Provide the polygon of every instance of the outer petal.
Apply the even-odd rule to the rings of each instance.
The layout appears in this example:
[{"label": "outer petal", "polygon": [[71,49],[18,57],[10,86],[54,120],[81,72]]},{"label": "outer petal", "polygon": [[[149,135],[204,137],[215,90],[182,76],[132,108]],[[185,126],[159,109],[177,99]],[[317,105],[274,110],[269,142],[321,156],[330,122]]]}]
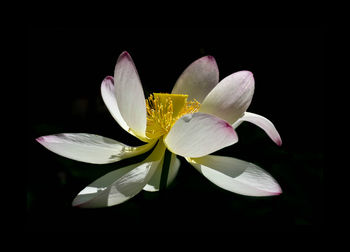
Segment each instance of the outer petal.
[{"label": "outer petal", "polygon": [[169,150],[176,154],[187,157],[200,157],[206,155],[235,143],[238,141],[237,135],[229,123],[215,116],[201,113],[186,114],[178,120],[171,129],[167,136],[164,138],[165,143]]},{"label": "outer petal", "polygon": [[[162,162],[157,169],[157,170],[154,174],[151,179],[148,183],[143,189],[143,190],[152,192],[157,191],[159,191],[162,168],[163,162]],[[171,161],[170,161],[168,178],[167,183],[168,186],[172,183],[176,176],[178,172],[180,165],[180,160],[175,156],[177,155],[173,154],[171,156]]]},{"label": "outer petal", "polygon": [[277,130],[271,121],[264,117],[260,115],[248,112],[245,112],[244,116],[237,120],[232,126],[235,128],[239,126],[243,121],[247,121],[252,123],[256,125],[265,131],[268,136],[279,146],[283,145],[282,144],[282,141],[280,136]]},{"label": "outer petal", "polygon": [[142,138],[146,139],[145,133],[146,127],[146,107],[145,98],[142,87],[140,79],[135,66],[130,56],[127,52],[123,52],[119,57],[115,68],[114,75],[115,93],[118,106],[120,113],[122,117],[125,121],[127,125],[131,128],[136,135]]},{"label": "outer petal", "polygon": [[235,158],[210,155],[204,157],[192,159],[187,159],[191,165],[192,165],[207,178],[212,182],[218,186],[229,191],[248,196],[265,196],[278,195],[282,193],[282,191],[280,187],[273,177],[261,168],[253,164]]},{"label": "outer petal", "polygon": [[185,69],[185,71],[181,74],[174,87],[171,93],[180,94],[185,94],[189,95],[188,100],[195,99],[201,103],[207,95],[217,84],[219,80],[219,73],[216,61],[213,56],[205,56],[195,61]]},{"label": "outer petal", "polygon": [[231,124],[235,122],[239,118],[240,118],[250,105],[254,91],[254,79],[252,73],[248,71],[240,71],[228,76],[221,81],[207,96],[204,100],[201,106],[199,111],[201,112],[215,115],[225,120]]},{"label": "outer petal", "polygon": [[115,93],[114,82],[113,77],[109,76],[107,76],[103,81],[101,85],[101,91],[102,97],[108,109],[113,117],[118,123],[122,128],[133,135],[135,135],[130,129],[129,127],[121,115],[120,112],[116,98]]},{"label": "outer petal", "polygon": [[132,147],[111,139],[97,135],[81,133],[66,133],[54,135],[43,136],[36,139],[38,142],[51,151],[57,154],[74,160],[96,164],[103,164],[110,163],[142,154],[149,150],[154,146],[155,142],[154,142],[137,147]]},{"label": "outer petal", "polygon": [[95,181],[79,193],[73,201],[72,205],[86,208],[92,208],[112,206],[122,203],[139,193],[148,182],[153,175],[160,163],[163,157],[165,148],[164,144],[160,142],[150,156],[143,162],[125,167],[109,173]]}]

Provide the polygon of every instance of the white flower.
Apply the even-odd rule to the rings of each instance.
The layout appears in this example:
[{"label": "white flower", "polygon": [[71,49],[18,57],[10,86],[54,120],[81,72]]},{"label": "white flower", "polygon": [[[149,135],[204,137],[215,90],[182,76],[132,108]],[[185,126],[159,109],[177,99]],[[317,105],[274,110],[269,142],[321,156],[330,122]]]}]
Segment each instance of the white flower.
[{"label": "white flower", "polygon": [[[210,56],[203,57],[192,63],[182,74],[177,81],[171,94],[155,93],[145,100],[143,89],[135,66],[128,52],[123,52],[118,58],[113,77],[108,76],[102,82],[101,91],[104,102],[112,115],[122,128],[147,144],[141,146],[132,147],[105,137],[89,134],[62,134],[39,137],[37,141],[50,150],[62,156],[87,163],[100,164],[110,163],[142,154],[154,148],[150,155],[142,162],[118,169],[107,174],[93,182],[79,193],[73,201],[73,206],[88,207],[103,207],[119,204],[131,198],[142,190],[153,191],[159,190],[161,181],[170,184],[174,179],[180,166],[180,162],[176,155],[182,156],[201,173],[212,182],[222,188],[240,194],[252,196],[262,196],[277,195],[281,193],[281,189],[277,182],[266,171],[255,165],[235,158],[211,155],[209,154],[238,142],[238,137],[234,129],[242,122],[247,121],[261,127],[276,144],[281,145],[281,139],[273,124],[266,118],[246,111],[251,102],[254,91],[254,79],[252,73],[248,71],[242,71],[231,74],[219,82],[219,74],[215,59]],[[169,162],[169,170],[162,172],[163,162]],[[167,147],[171,154],[168,158],[164,158]],[[160,180],[164,173],[167,178]]]}]

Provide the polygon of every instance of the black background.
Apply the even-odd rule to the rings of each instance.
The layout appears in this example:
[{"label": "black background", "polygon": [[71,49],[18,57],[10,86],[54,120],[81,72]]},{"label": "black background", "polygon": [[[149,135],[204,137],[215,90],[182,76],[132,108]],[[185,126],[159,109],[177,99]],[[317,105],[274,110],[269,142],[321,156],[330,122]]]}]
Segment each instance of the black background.
[{"label": "black background", "polygon": [[[27,214],[26,230],[33,231],[220,231],[255,230],[294,230],[304,229],[319,230],[323,224],[324,124],[323,114],[324,55],[324,25],[316,20],[312,22],[299,22],[274,20],[270,22],[236,22],[217,16],[215,23],[212,17],[204,15],[204,20],[194,19],[189,22],[164,22],[156,18],[151,22],[146,18],[133,23],[131,13],[109,22],[48,20],[28,23],[28,125]],[[163,194],[143,192],[121,205],[103,209],[80,209],[71,207],[71,202],[77,193],[92,181],[110,171],[136,161],[135,159],[108,165],[92,165],[66,159],[50,152],[36,142],[35,138],[44,135],[74,132],[92,133],[112,138],[130,145],[139,145],[139,141],[121,129],[109,113],[101,98],[100,85],[105,76],[112,75],[117,58],[124,49],[130,53],[137,67],[146,95],[153,92],[170,92],[174,83],[183,70],[197,58],[207,55],[214,56],[219,66],[220,80],[235,71],[248,70],[253,72],[256,84],[254,97],[249,110],[269,118],[279,131],[283,141],[282,147],[276,146],[261,129],[248,123],[242,124],[237,130],[240,140],[236,145],[220,150],[215,154],[230,156],[253,162],[268,171],[281,185],[283,192],[280,196],[263,198],[243,196],[228,192],[213,185],[182,159],[179,174],[171,187]]]}]

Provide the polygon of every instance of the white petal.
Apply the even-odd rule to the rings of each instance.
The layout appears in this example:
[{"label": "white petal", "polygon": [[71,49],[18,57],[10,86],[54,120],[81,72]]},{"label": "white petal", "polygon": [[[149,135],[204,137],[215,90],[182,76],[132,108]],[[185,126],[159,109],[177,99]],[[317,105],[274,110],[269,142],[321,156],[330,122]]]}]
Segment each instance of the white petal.
[{"label": "white petal", "polygon": [[54,135],[43,136],[36,139],[38,142],[51,151],[57,154],[74,160],[96,164],[103,164],[115,162],[127,158],[139,155],[148,151],[154,146],[155,142],[136,147],[132,147],[111,139],[97,135],[81,133],[66,133]]},{"label": "white petal", "polygon": [[[162,168],[163,162],[162,162],[157,169],[157,170],[154,174],[151,179],[148,183],[143,189],[143,190],[151,192],[158,191],[159,191]],[[168,175],[167,186],[168,186],[172,183],[176,176],[178,172],[180,165],[180,161],[177,157],[176,159],[176,155],[172,153],[171,158],[171,160],[169,166],[169,171]]]},{"label": "white petal", "polygon": [[254,91],[254,79],[252,73],[248,71],[241,71],[233,74],[223,79],[207,96],[202,103],[199,111],[201,112],[215,115],[223,119],[232,124],[239,118],[240,118],[250,105]]},{"label": "white petal", "polygon": [[177,158],[175,154],[172,154],[171,159],[171,161],[169,171],[167,183],[167,186],[169,186],[174,180],[178,173],[179,169],[179,168],[181,164],[180,160]]},{"label": "white petal", "polygon": [[114,75],[114,81],[115,93],[118,106],[120,113],[122,117],[125,121],[128,126],[134,131],[134,133],[142,138],[146,139],[145,133],[146,127],[146,107],[145,98],[140,79],[135,66],[130,56],[127,52],[123,52],[119,57],[115,68]]},{"label": "white petal", "polygon": [[178,94],[185,94],[189,95],[188,100],[192,100],[195,98],[197,101],[202,102],[206,96],[217,84],[219,80],[219,73],[217,65],[214,57],[210,56],[205,56],[195,61],[185,69],[185,71],[181,74],[174,87],[171,93]]},{"label": "white petal", "polygon": [[200,157],[206,155],[235,143],[238,141],[237,135],[229,123],[215,116],[201,113],[194,113],[185,115],[179,119],[176,122],[164,140],[166,145],[170,151],[181,156],[188,157]]},{"label": "white petal", "polygon": [[239,126],[243,121],[246,121],[252,123],[256,125],[265,131],[268,136],[279,146],[283,145],[282,144],[282,141],[280,136],[277,130],[272,122],[266,118],[260,115],[248,112],[245,112],[243,117],[242,117],[235,122],[232,126],[235,128]]},{"label": "white petal", "polygon": [[[97,196],[107,189],[111,184],[141,165],[143,164],[141,163],[130,165],[108,173],[93,182],[88,186],[83,189],[74,199],[72,205],[74,206],[89,207],[100,207],[109,206],[108,201],[108,196],[104,199],[101,198],[100,202],[96,204],[97,198],[96,200]],[[90,200],[94,200],[95,201],[89,204]],[[140,170],[139,168],[139,172],[141,172]]]},{"label": "white petal", "polygon": [[139,193],[148,182],[153,175],[159,165],[160,164],[164,154],[165,148],[164,144],[160,141],[160,142],[150,156],[143,162],[125,167],[109,173],[93,182],[79,193],[73,201],[73,206],[77,206],[85,208],[91,208],[104,207],[116,205],[124,202]]},{"label": "white petal", "polygon": [[107,76],[103,81],[101,85],[101,91],[102,97],[105,103],[105,104],[113,117],[123,129],[130,133],[130,134],[135,135],[130,129],[129,127],[121,115],[118,106],[115,94],[114,82],[113,77],[109,76]]},{"label": "white petal", "polygon": [[228,157],[209,155],[201,158],[187,159],[191,165],[192,165],[208,179],[218,186],[229,191],[248,196],[265,196],[278,195],[282,193],[282,191],[280,187],[273,177],[261,168],[254,164],[237,159]]}]

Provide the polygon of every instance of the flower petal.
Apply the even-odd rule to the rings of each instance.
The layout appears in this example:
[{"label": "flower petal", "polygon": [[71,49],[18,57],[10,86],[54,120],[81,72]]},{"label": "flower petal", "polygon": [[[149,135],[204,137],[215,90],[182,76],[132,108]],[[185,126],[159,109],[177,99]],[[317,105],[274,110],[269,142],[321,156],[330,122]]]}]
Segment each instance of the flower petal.
[{"label": "flower petal", "polygon": [[254,81],[253,74],[248,71],[241,71],[230,75],[222,80],[206,97],[201,105],[199,111],[201,112],[215,115],[225,120],[231,124],[235,122],[239,118],[240,118],[250,105],[254,91]]},{"label": "flower petal", "polygon": [[54,135],[43,136],[36,139],[38,142],[51,151],[59,155],[78,161],[96,164],[103,164],[116,162],[123,159],[139,155],[148,151],[154,146],[155,142],[136,147],[132,147],[111,139],[97,135],[81,133],[66,133]]},{"label": "flower petal", "polygon": [[181,164],[180,160],[177,158],[175,154],[172,154],[171,159],[169,170],[168,178],[167,182],[167,186],[169,186],[174,180],[178,173],[179,169],[179,168]]},{"label": "flower petal", "polygon": [[121,115],[119,110],[118,105],[115,94],[114,81],[113,77],[109,76],[107,76],[103,81],[101,85],[101,91],[102,97],[105,103],[105,104],[113,117],[123,129],[130,133],[130,134],[135,135],[130,129],[129,127]]},{"label": "flower petal", "polygon": [[134,133],[142,138],[146,139],[145,133],[146,127],[146,107],[145,98],[140,79],[135,66],[130,56],[127,52],[123,52],[119,57],[115,68],[114,75],[114,80],[115,94],[119,110],[122,117]]},{"label": "flower petal", "polygon": [[[152,177],[148,183],[143,189],[143,190],[151,192],[159,191],[161,175],[162,171],[162,167],[163,163],[161,163]],[[176,155],[172,153],[171,158],[171,160],[169,166],[169,171],[168,175],[167,186],[168,186],[172,183],[176,176],[178,172],[180,165],[180,161],[177,157],[176,159]]]},{"label": "flower petal", "polygon": [[164,140],[165,143],[169,150],[178,155],[188,157],[200,157],[206,155],[235,143],[238,141],[237,135],[229,123],[215,116],[202,113],[186,114],[179,119],[178,119]]},{"label": "flower petal", "polygon": [[209,155],[204,157],[192,159],[187,159],[191,165],[192,165],[208,179],[218,186],[226,190],[240,194],[250,196],[265,196],[278,195],[282,193],[282,191],[279,185],[272,176],[262,169],[254,164],[237,159],[229,157]]},{"label": "flower petal", "polygon": [[160,164],[164,154],[165,148],[164,144],[160,141],[150,156],[143,162],[125,167],[109,173],[93,182],[79,193],[73,201],[72,205],[87,208],[92,208],[112,206],[122,203],[139,193],[148,182],[153,175],[159,165]]},{"label": "flower petal", "polygon": [[201,103],[209,92],[216,86],[219,80],[219,73],[216,61],[213,56],[205,56],[195,61],[185,69],[185,71],[181,74],[174,87],[172,91],[173,94],[185,94],[189,95],[188,100],[193,100],[194,98]]},{"label": "flower petal", "polygon": [[282,144],[282,141],[280,136],[277,130],[272,122],[266,118],[260,115],[248,112],[245,112],[243,117],[242,117],[235,122],[232,126],[235,128],[239,126],[243,121],[247,121],[256,125],[265,131],[268,136],[279,146],[283,145]]}]

